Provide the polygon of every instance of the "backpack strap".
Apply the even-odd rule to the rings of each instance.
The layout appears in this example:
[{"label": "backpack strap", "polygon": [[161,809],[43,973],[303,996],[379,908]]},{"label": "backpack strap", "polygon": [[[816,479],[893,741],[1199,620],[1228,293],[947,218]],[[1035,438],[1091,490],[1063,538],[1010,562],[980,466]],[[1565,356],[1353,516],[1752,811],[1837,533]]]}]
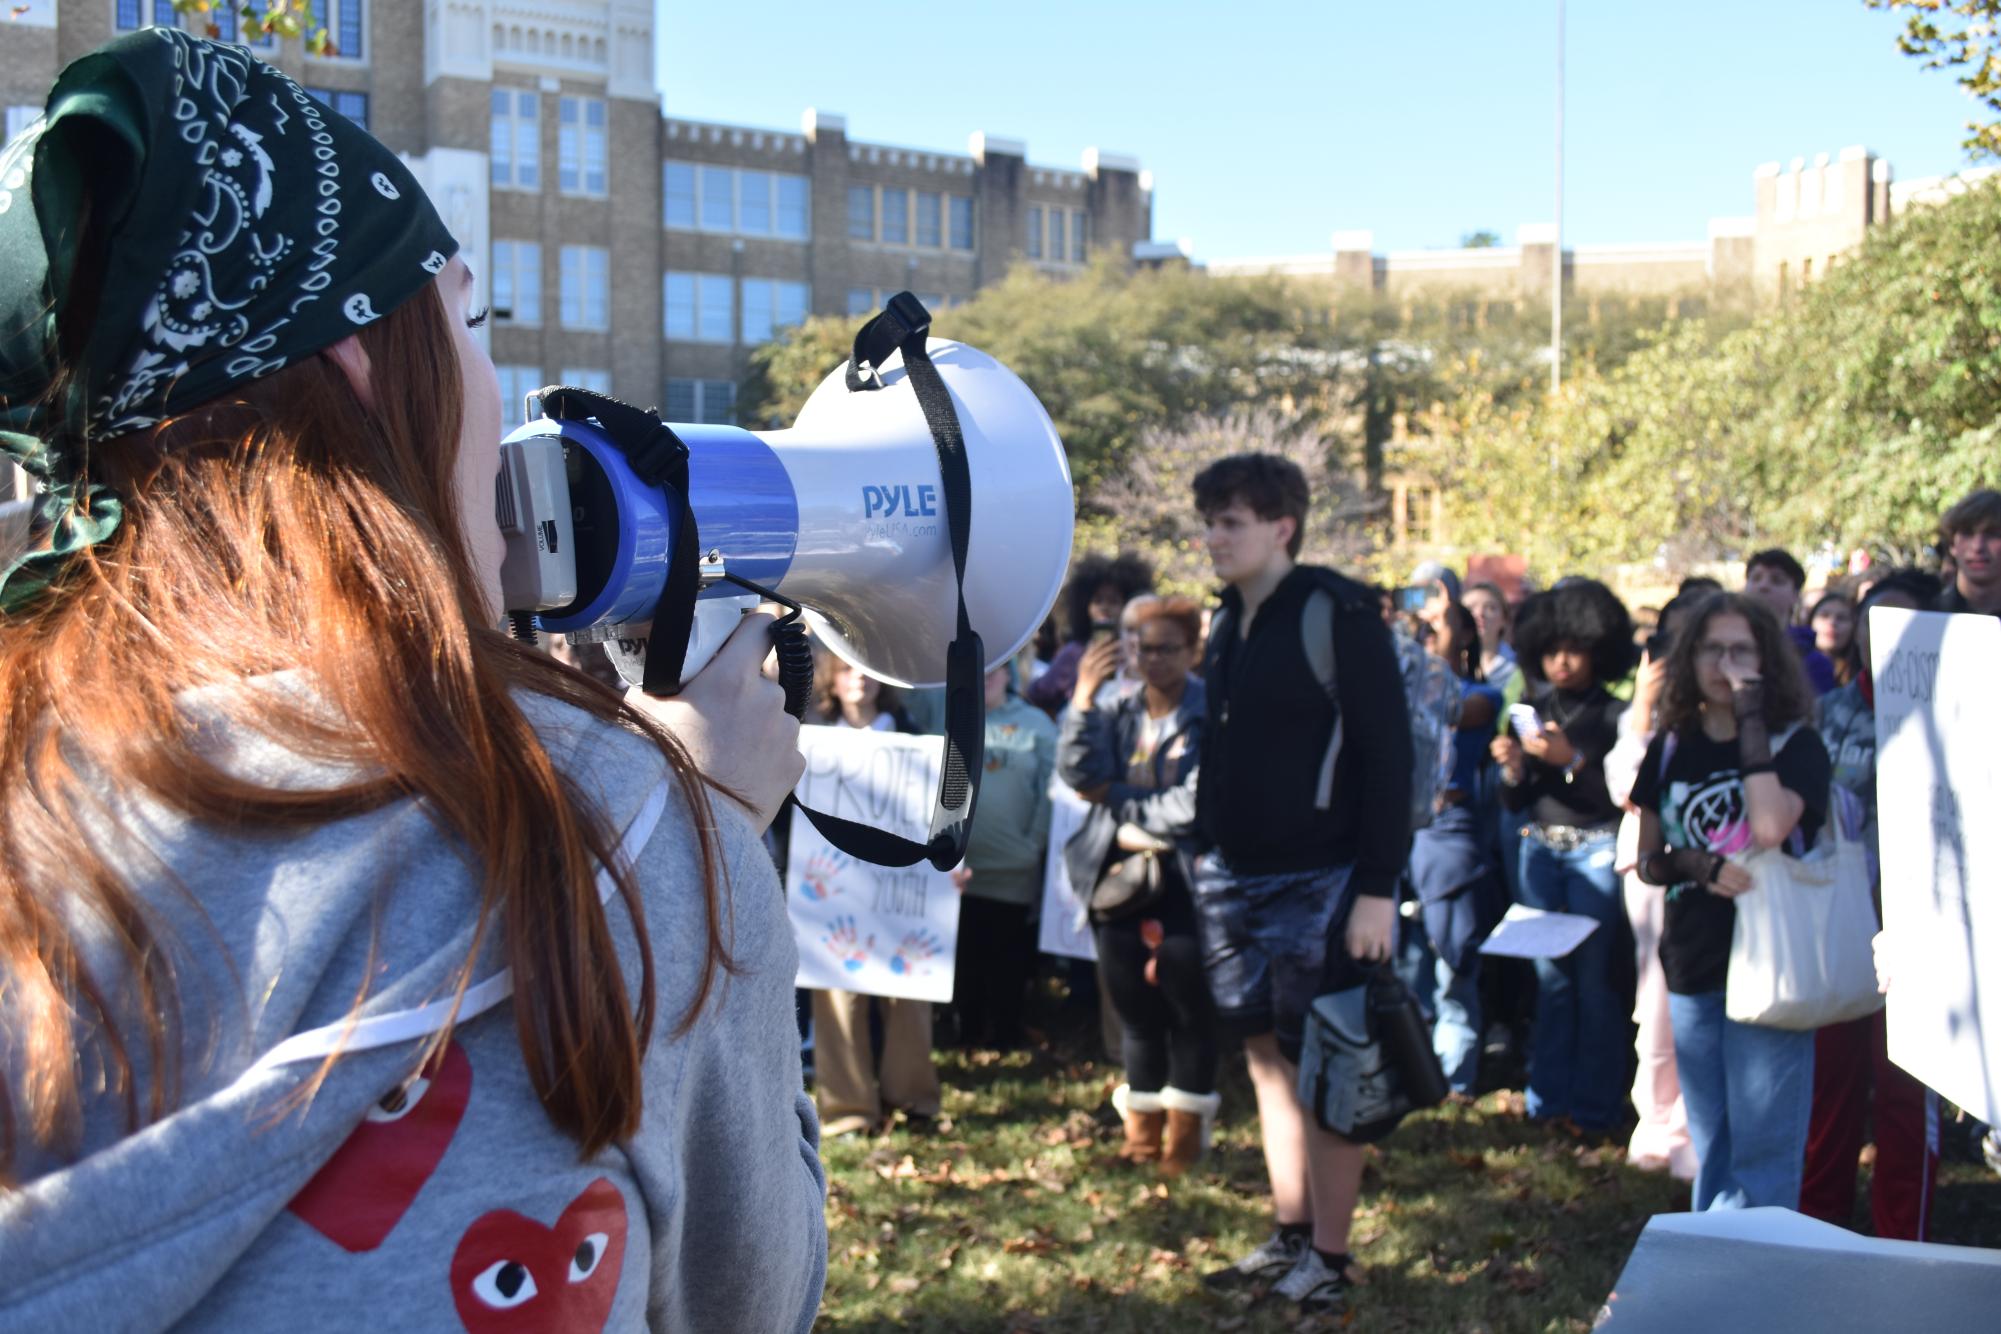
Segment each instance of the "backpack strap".
[{"label": "backpack strap", "polygon": [[1333,644],[1334,597],[1325,587],[1315,587],[1302,606],[1300,631],[1303,648],[1314,676],[1335,709],[1335,722],[1322,763],[1316,788],[1315,808],[1323,811],[1331,809],[1335,767],[1344,739],[1343,718],[1338,704],[1336,667]]}]

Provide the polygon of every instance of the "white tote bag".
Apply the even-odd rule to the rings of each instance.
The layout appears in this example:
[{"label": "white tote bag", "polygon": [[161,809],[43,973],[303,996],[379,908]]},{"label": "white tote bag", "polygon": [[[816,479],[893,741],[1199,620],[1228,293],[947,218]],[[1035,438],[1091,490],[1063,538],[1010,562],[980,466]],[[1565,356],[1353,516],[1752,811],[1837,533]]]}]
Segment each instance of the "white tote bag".
[{"label": "white tote bag", "polygon": [[1827,825],[1815,847],[1800,857],[1778,848],[1756,851],[1740,861],[1755,881],[1755,888],[1735,898],[1735,926],[1728,969],[1726,1015],[1735,1021],[1792,1030],[1809,1030],[1866,1016],[1881,1008],[1870,943],[1878,929],[1866,849],[1854,836],[1860,811],[1851,794],[1836,785]]}]

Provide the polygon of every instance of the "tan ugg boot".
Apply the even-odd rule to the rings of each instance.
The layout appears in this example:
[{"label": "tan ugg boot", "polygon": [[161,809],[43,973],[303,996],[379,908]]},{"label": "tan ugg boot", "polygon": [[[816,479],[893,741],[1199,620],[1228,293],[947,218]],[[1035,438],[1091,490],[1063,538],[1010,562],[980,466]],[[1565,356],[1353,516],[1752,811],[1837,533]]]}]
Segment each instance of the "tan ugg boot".
[{"label": "tan ugg boot", "polygon": [[1178,1177],[1187,1171],[1207,1149],[1212,1124],[1220,1109],[1220,1094],[1197,1095],[1169,1087],[1160,1091],[1159,1100],[1165,1112],[1164,1145],[1158,1171],[1164,1177]]},{"label": "tan ugg boot", "polygon": [[1112,1100],[1114,1107],[1122,1115],[1126,1141],[1120,1152],[1121,1157],[1132,1162],[1154,1162],[1160,1159],[1166,1114],[1162,1108],[1161,1094],[1131,1091],[1127,1085],[1121,1085],[1113,1091]]}]

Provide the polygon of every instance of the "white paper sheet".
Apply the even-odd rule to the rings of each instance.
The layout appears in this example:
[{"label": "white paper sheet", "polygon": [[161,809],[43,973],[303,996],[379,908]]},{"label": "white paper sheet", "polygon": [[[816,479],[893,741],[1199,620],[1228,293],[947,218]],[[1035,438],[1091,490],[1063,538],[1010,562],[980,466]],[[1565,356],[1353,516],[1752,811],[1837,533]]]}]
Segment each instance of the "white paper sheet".
[{"label": "white paper sheet", "polygon": [[1599,922],[1586,916],[1541,910],[1517,903],[1510,906],[1503,918],[1479,949],[1481,954],[1531,959],[1564,957],[1570,953],[1599,926]]}]

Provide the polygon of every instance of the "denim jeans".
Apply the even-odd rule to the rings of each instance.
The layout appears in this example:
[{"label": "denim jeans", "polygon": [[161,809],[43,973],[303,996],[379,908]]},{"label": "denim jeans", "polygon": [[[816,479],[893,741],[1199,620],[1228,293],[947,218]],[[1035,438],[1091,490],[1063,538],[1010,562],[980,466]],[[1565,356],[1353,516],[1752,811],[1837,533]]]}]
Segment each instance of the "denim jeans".
[{"label": "denim jeans", "polygon": [[1591,917],[1600,927],[1562,959],[1537,959],[1538,1004],[1530,1050],[1525,1109],[1534,1118],[1569,1117],[1587,1131],[1607,1130],[1621,1117],[1634,1050],[1630,1000],[1615,983],[1615,964],[1624,947],[1624,909],[1620,879],[1615,870],[1615,839],[1611,830],[1572,849],[1560,852],[1529,836],[1520,840],[1519,900],[1531,907]]},{"label": "denim jeans", "polygon": [[1433,949],[1421,915],[1401,919],[1396,970],[1433,1026],[1434,1049],[1451,1090],[1470,1095],[1476,1088],[1482,1040],[1482,1026],[1477,954],[1470,954],[1468,972],[1456,973]]},{"label": "denim jeans", "polygon": [[1785,1030],[1741,1023],[1726,1018],[1724,992],[1694,995],[1670,994],[1669,1002],[1677,1064],[1692,1143],[1700,1161],[1691,1201],[1693,1210],[1771,1206],[1798,1209],[1813,1095],[1814,1032]]}]

